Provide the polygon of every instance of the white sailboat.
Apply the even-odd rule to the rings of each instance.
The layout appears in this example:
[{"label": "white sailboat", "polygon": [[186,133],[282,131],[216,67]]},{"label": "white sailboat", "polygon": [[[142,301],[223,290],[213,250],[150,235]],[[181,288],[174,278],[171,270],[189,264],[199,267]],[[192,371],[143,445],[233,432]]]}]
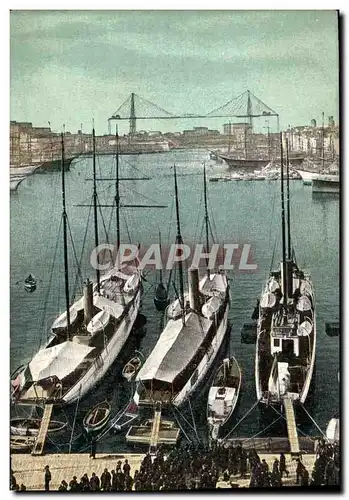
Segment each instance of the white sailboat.
[{"label": "white sailboat", "polygon": [[[130,335],[140,308],[142,290],[141,273],[138,268],[119,269],[113,268],[101,278],[98,269],[96,283],[86,280],[82,297],[71,305],[70,301],[67,247],[67,218],[65,200],[65,173],[62,167],[63,231],[66,310],[54,322],[51,328],[49,341],[44,348],[40,349],[22,370],[17,370],[16,377],[12,382],[12,400],[19,404],[70,404],[88,393],[104,375],[118,357]],[[95,133],[93,128],[93,164],[94,184],[93,193],[95,221],[95,246],[98,247],[97,203],[95,149]],[[117,151],[116,172],[116,194],[117,226],[118,246],[120,241],[120,233],[118,212],[119,208],[119,193],[118,153]],[[64,165],[64,141],[63,133],[61,137],[62,149],[62,166]]]},{"label": "white sailboat", "polygon": [[296,402],[304,403],[308,395],[315,363],[316,339],[316,318],[314,290],[310,274],[300,269],[295,260],[291,244],[288,173],[288,160],[287,164],[287,246],[286,242],[286,232],[284,198],[282,135],[280,133],[281,149],[281,196],[282,242],[282,259],[279,269],[271,273],[263,290],[259,305],[259,315],[257,327],[257,335],[255,365],[255,375],[257,399],[263,405],[282,405],[285,397]]},{"label": "white sailboat", "polygon": [[[198,387],[209,371],[221,347],[228,328],[229,298],[229,287],[226,275],[222,272],[212,272],[207,270],[205,276],[199,279],[199,269],[189,269],[189,293],[184,293],[182,263],[179,262],[180,289],[178,298],[170,304],[166,311],[167,323],[151,353],[136,377],[137,386],[134,397],[135,403],[140,406],[154,407],[154,404],[161,404],[162,408],[172,406],[179,407],[185,403]],[[176,169],[174,168],[177,226],[177,233],[176,244],[182,244],[182,238],[180,228],[178,195]],[[206,182],[206,175],[204,175],[206,236],[206,249],[208,249],[208,226]]]}]

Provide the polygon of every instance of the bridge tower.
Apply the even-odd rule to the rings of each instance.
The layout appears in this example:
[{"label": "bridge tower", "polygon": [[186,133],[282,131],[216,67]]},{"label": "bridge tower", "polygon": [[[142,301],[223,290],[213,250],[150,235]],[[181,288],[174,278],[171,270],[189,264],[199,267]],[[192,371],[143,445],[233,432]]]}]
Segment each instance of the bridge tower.
[{"label": "bridge tower", "polygon": [[136,94],[132,93],[131,94],[130,112],[129,129],[129,134],[131,137],[135,135],[136,133],[136,124],[135,105],[134,99]]}]

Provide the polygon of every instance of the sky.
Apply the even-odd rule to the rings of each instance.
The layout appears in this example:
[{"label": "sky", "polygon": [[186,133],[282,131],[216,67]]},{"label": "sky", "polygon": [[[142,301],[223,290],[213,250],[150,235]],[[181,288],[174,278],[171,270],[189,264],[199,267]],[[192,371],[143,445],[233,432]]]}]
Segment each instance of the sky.
[{"label": "sky", "polygon": [[[108,132],[108,119],[133,92],[142,97],[175,114],[193,113],[205,115],[248,89],[279,115],[281,127],[309,124],[313,117],[321,124],[321,113],[338,118],[338,46],[337,13],[333,11],[136,11],[33,11],[17,10],[10,13],[10,120],[29,121],[35,126],[49,126],[58,132],[65,123],[66,130],[76,132],[82,125],[85,132],[91,132],[93,117],[97,135]],[[203,125],[221,130],[226,119],[206,119],[199,120],[138,121],[137,129],[172,131]],[[121,122],[120,133],[127,132],[128,122]]]}]

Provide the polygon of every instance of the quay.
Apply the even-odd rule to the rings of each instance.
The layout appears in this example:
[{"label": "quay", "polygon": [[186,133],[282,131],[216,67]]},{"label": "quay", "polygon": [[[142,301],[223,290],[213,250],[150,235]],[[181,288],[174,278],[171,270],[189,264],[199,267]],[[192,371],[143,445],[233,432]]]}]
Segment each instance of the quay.
[{"label": "quay", "polygon": [[[130,474],[133,477],[136,470],[139,471],[141,463],[145,455],[143,454],[97,454],[95,459],[90,458],[88,454],[53,454],[42,456],[33,456],[29,454],[13,454],[11,457],[11,466],[16,480],[19,485],[23,483],[28,491],[37,491],[44,490],[44,469],[47,464],[50,469],[52,477],[50,485],[50,490],[57,490],[63,479],[69,484],[74,475],[79,480],[86,472],[89,478],[94,471],[99,478],[106,467],[110,471],[116,468],[116,464],[120,460],[123,464],[126,458],[131,466]],[[224,481],[222,475],[218,481],[215,488],[230,488],[235,487],[248,488],[250,481],[250,471],[247,471],[246,477],[240,478],[238,474],[230,476],[229,481]],[[297,462],[290,454],[286,454],[286,466],[289,472],[288,477],[283,477],[283,486],[297,486],[296,481],[296,472]],[[303,454],[302,461],[310,475],[316,459],[316,454]],[[270,470],[272,470],[274,459],[280,457],[276,451],[272,453],[259,453],[261,460],[265,459],[269,466]]]}]

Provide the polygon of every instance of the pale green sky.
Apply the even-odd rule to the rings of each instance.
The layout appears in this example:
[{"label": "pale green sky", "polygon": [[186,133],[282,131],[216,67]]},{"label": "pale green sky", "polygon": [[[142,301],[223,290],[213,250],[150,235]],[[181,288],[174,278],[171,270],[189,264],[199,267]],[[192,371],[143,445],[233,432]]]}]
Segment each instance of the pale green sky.
[{"label": "pale green sky", "polygon": [[[328,115],[338,116],[338,50],[337,13],[333,11],[11,11],[10,21],[11,120],[30,121],[37,126],[46,126],[49,120],[53,129],[60,130],[64,122],[68,131],[75,132],[83,122],[83,129],[89,133],[94,116],[97,135],[107,132],[107,120],[127,98],[132,91],[172,112],[181,114],[189,112],[205,114],[248,89],[278,113],[281,126],[307,124],[314,116],[320,123],[322,110]],[[221,129],[224,119],[205,121],[176,121],[139,123],[137,128],[176,130],[201,125]]]}]

